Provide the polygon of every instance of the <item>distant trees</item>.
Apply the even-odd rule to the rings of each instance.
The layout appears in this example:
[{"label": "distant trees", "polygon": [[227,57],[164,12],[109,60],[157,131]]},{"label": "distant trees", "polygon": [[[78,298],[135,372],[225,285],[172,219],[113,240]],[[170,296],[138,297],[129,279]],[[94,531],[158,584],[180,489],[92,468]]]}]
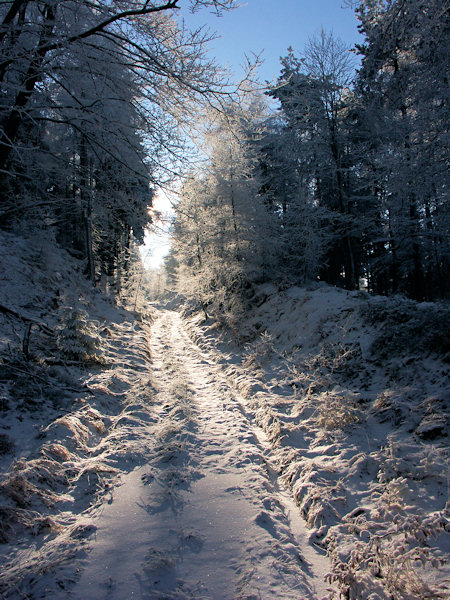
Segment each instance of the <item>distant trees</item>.
[{"label": "distant trees", "polygon": [[267,278],[274,268],[276,236],[270,236],[273,223],[267,207],[259,199],[260,183],[255,168],[255,154],[252,150],[251,140],[259,135],[258,124],[261,119],[260,106],[251,102],[244,108],[230,104],[210,124],[207,136],[208,161],[206,165],[190,175],[181,191],[174,231],[174,252],[178,265],[179,290],[199,300],[204,308],[210,306],[219,315],[224,315],[231,323],[243,309],[243,301],[252,283]]},{"label": "distant trees", "polygon": [[448,117],[449,27],[444,0],[426,0],[377,2],[362,0],[356,9],[365,42],[356,48],[361,57],[361,67],[355,73],[349,48],[325,32],[311,39],[300,58],[289,49],[276,87],[267,93],[279,102],[278,114],[252,114],[251,104],[222,122],[209,149],[207,167],[182,189],[171,262],[178,261],[178,282],[184,292],[200,298],[205,307],[215,303],[224,306],[238,288],[250,296],[249,288],[255,281],[274,280],[288,285],[316,278],[351,289],[363,288],[382,294],[403,293],[417,300],[449,297]]},{"label": "distant trees", "polygon": [[[52,223],[56,227],[58,239],[72,251],[86,258],[88,275],[93,279],[102,273],[110,276],[126,265],[125,255],[131,236],[141,239],[152,197],[151,188],[157,181],[171,176],[183,154],[184,140],[182,129],[194,115],[196,103],[214,104],[222,101],[224,76],[203,54],[205,35],[202,31],[190,33],[178,25],[173,15],[182,0],[150,1],[91,2],[86,0],[14,0],[0,3],[0,218],[3,226],[11,226],[16,222]],[[184,3],[192,8],[210,7],[218,12],[232,8],[234,0],[192,0]]]}]

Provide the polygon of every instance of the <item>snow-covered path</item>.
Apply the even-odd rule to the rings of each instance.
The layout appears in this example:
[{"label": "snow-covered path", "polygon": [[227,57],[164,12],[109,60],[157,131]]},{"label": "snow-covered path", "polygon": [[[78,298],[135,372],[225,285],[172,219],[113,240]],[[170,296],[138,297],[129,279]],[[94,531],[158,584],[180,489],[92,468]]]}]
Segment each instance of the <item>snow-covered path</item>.
[{"label": "snow-covered path", "polygon": [[96,521],[97,533],[80,578],[69,596],[75,600],[182,599],[232,600],[237,599],[317,600],[325,596],[324,574],[329,567],[325,558],[307,542],[307,533],[288,494],[279,487],[276,475],[270,464],[270,449],[262,431],[250,422],[242,401],[214,361],[191,341],[184,329],[182,319],[175,311],[160,311],[152,327],[151,351],[154,374],[154,422],[148,425],[147,435],[152,436],[153,448],[149,464],[138,468],[123,478],[121,485]]}]

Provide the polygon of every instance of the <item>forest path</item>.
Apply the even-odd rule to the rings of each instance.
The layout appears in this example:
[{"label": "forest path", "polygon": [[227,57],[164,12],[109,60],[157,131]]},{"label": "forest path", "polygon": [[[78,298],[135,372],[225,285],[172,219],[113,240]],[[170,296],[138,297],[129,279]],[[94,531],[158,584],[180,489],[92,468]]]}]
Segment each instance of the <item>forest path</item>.
[{"label": "forest path", "polygon": [[150,344],[154,373],[154,405],[157,417],[148,430],[154,444],[149,463],[125,476],[96,523],[97,534],[83,572],[70,597],[79,600],[169,599],[174,600],[254,600],[318,600],[327,594],[323,576],[329,568],[328,561],[307,542],[308,534],[289,495],[279,487],[276,475],[270,464],[270,447],[261,429],[251,423],[245,412],[244,404],[210,354],[206,353],[193,343],[185,331],[182,319],[176,311],[160,310],[152,327]]}]

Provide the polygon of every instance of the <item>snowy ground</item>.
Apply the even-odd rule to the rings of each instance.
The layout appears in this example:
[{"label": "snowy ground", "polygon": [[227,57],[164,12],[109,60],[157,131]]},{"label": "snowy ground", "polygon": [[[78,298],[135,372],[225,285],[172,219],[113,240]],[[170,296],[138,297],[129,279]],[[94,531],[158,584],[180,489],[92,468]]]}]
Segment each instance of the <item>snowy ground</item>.
[{"label": "snowy ground", "polygon": [[243,411],[239,396],[231,387],[217,365],[188,338],[179,313],[165,310],[156,317],[151,336],[154,408],[157,419],[148,432],[154,443],[148,464],[129,474],[97,522],[98,533],[80,580],[69,596],[77,599],[170,598],[202,599],[317,598],[324,596],[324,576],[329,565],[324,555],[308,545],[306,529],[285,492],[281,490],[270,462],[270,448],[261,430],[253,426]]},{"label": "snowy ground", "polygon": [[[16,312],[0,313],[0,414],[0,597],[6,599],[108,600],[149,599],[264,600],[342,598],[365,600],[441,599],[448,597],[448,461],[448,341],[444,327],[449,313],[444,307],[375,298],[322,286],[279,292],[271,288],[261,288],[248,322],[230,337],[200,315],[153,306],[147,319],[113,306],[105,296],[81,283],[80,264],[41,239],[26,240],[2,234],[0,304]],[[66,332],[75,332],[88,351],[85,357],[68,358],[67,351],[75,341]],[[25,344],[28,324],[32,323],[29,344]]]},{"label": "snowy ground", "polygon": [[[343,598],[413,600],[447,598],[449,594],[448,431],[449,381],[448,308],[431,304],[418,304],[400,299],[373,298],[363,293],[350,293],[324,285],[307,288],[293,288],[281,293],[267,285],[254,300],[256,307],[245,326],[233,333],[242,343],[234,348],[212,321],[204,324],[202,314],[188,316],[190,335],[203,347],[222,352],[224,372],[246,399],[249,410],[272,442],[273,458],[282,480],[288,485],[310,530],[310,540],[327,550],[333,566],[330,579],[338,585]],[[242,356],[242,344],[247,348]]]},{"label": "snowy ground", "polygon": [[[102,509],[119,478],[145,460],[148,444],[143,435],[151,416],[145,407],[149,393],[150,367],[147,326],[138,322],[133,314],[113,306],[105,295],[93,290],[84,279],[78,262],[59,250],[44,237],[21,238],[3,233],[0,239],[0,305],[17,314],[3,311],[0,317],[0,417],[0,598],[49,598],[70,587],[72,578],[76,578],[70,563],[88,547],[96,526],[93,519]],[[69,339],[61,335],[69,307],[79,313],[77,334],[91,355],[68,358],[57,343]],[[27,354],[22,350],[28,324],[32,323]]]},{"label": "snowy ground", "polygon": [[[35,598],[113,599],[144,598],[236,599],[323,598],[328,591],[324,576],[331,566],[323,551],[308,543],[308,532],[286,488],[281,484],[271,461],[271,446],[263,431],[245,411],[244,400],[224,374],[217,351],[202,350],[188,337],[180,313],[154,309],[151,318],[140,322],[131,314],[112,306],[103,295],[75,285],[79,275],[77,263],[68,258],[48,260],[56,249],[41,241],[30,258],[30,244],[8,235],[2,240],[5,247],[15,246],[15,253],[2,253],[4,278],[0,303],[34,322],[26,358],[22,346],[27,324],[10,312],[2,316],[3,352],[1,386],[2,391],[0,513],[1,548],[0,594],[3,599]],[[60,321],[66,319],[67,306],[85,311],[68,327],[90,332],[84,342],[95,350],[89,360],[68,359],[57,344]]]}]

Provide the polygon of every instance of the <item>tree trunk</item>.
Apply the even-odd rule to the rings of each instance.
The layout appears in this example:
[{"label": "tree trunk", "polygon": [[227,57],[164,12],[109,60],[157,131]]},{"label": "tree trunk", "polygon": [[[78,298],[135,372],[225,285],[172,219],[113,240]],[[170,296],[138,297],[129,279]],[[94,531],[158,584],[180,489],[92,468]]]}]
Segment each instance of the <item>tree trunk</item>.
[{"label": "tree trunk", "polygon": [[95,265],[93,249],[92,234],[92,193],[87,152],[86,137],[82,134],[80,145],[80,188],[81,200],[83,208],[83,217],[85,233],[85,241],[86,255],[88,263],[87,268],[89,278],[95,286]]},{"label": "tree trunk", "polygon": [[[346,230],[344,235],[345,243],[344,248],[345,282],[345,287],[350,290],[358,288],[356,278],[357,280],[356,266],[353,246],[350,234],[347,230],[349,225],[345,223],[345,228]],[[334,134],[332,131],[331,149],[335,165],[336,181],[339,204],[339,208],[342,215],[350,216],[349,203],[344,201],[344,184],[342,178],[340,153],[337,142],[334,138]]]},{"label": "tree trunk", "polygon": [[[3,61],[0,65],[0,82],[3,80],[9,64],[9,59],[6,57],[12,55],[15,43],[20,34],[23,25],[25,21],[26,10],[28,4],[28,0],[16,0],[12,5],[4,19],[0,31],[0,43],[1,45],[6,35],[9,33],[9,40],[4,42],[2,49]],[[17,14],[18,16],[15,26],[11,25]]]},{"label": "tree trunk", "polygon": [[236,260],[240,261],[241,257],[237,221],[236,208],[235,204],[234,187],[233,183],[234,181],[233,162],[233,158],[232,153],[230,148],[230,199],[232,212],[233,226],[235,236],[236,248],[235,257],[236,255]]},{"label": "tree trunk", "polygon": [[411,295],[416,300],[422,300],[426,297],[426,293],[424,283],[424,276],[422,266],[420,246],[418,239],[418,217],[416,204],[413,199],[410,199],[409,218],[410,216],[410,233],[412,244],[412,253],[413,269],[410,278]]},{"label": "tree trunk", "polygon": [[388,211],[388,217],[389,239],[389,244],[391,252],[391,262],[390,273],[392,285],[392,293],[396,293],[398,291],[399,281],[398,266],[397,251],[396,242],[391,222],[391,214],[389,209]]}]

